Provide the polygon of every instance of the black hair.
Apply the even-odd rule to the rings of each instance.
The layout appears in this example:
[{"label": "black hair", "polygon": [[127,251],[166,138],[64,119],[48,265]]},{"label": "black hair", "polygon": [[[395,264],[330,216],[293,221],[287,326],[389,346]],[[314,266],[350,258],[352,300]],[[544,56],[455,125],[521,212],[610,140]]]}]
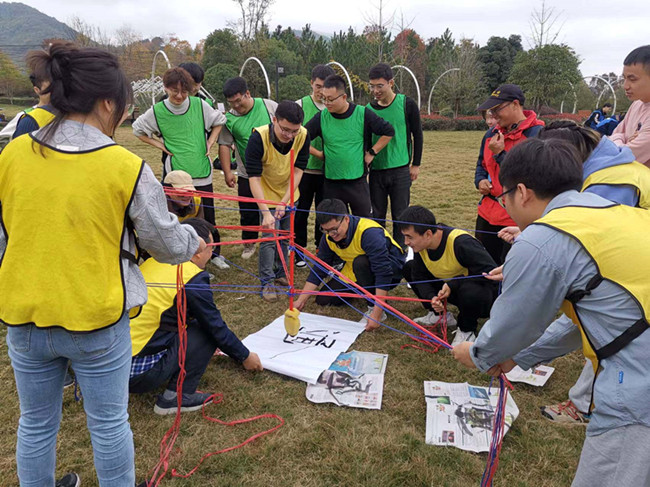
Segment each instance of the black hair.
[{"label": "black hair", "polygon": [[244,95],[248,90],[247,84],[244,78],[240,77],[235,77],[227,80],[224,84],[223,93],[226,98],[230,98],[238,94]]},{"label": "black hair", "polygon": [[180,83],[183,90],[188,92],[192,91],[193,83],[194,81],[191,76],[189,72],[184,69],[179,67],[168,69],[163,75],[163,79],[162,79],[164,87],[169,88],[174,88]]},{"label": "black hair", "polygon": [[318,64],[312,70],[311,75],[311,79],[312,83],[315,79],[325,80],[328,76],[335,75],[335,72],[331,66],[322,64]]},{"label": "black hair", "polygon": [[282,100],[277,106],[275,111],[275,115],[276,119],[281,120],[285,120],[293,124],[298,124],[302,125],[304,118],[304,114],[303,110],[296,102],[288,100]]},{"label": "black hair", "polygon": [[110,125],[104,131],[112,136],[122,120],[125,111],[133,96],[131,86],[121,68],[117,57],[101,49],[89,47],[81,48],[70,42],[62,41],[54,41],[47,50],[30,51],[27,56],[27,65],[36,78],[40,78],[50,82],[49,86],[42,90],[42,94],[50,93],[50,103],[56,112],[55,120],[44,129],[42,138],[43,142],[49,141],[62,120],[70,114],[91,114],[95,109],[98,101],[111,99],[115,108],[110,120]]},{"label": "black hair", "polygon": [[536,136],[516,145],[509,151],[501,165],[499,179],[504,190],[510,190],[521,183],[535,192],[536,196],[541,199],[548,199],[568,190],[580,190],[582,186],[583,170],[578,151],[567,141],[559,139],[542,139]]},{"label": "black hair", "polygon": [[394,78],[393,72],[391,68],[388,64],[380,63],[375,65],[370,69],[369,74],[369,80],[376,80],[382,78],[388,81]]},{"label": "black hair", "polygon": [[207,243],[209,242],[210,236],[213,232],[214,226],[205,220],[200,218],[193,217],[184,220],[181,224],[190,226],[196,231],[197,235],[201,238]]},{"label": "black hair", "polygon": [[334,74],[327,77],[324,81],[323,88],[335,88],[339,91],[346,92],[345,82],[341,76]]},{"label": "black hair", "polygon": [[400,230],[405,230],[412,227],[415,232],[420,235],[424,235],[428,229],[433,233],[434,233],[438,230],[436,218],[430,210],[420,205],[413,205],[404,210],[399,216],[399,221],[398,223]]},{"label": "black hair", "polygon": [[578,152],[583,163],[588,158],[600,142],[601,136],[598,132],[590,128],[581,126],[571,120],[559,120],[551,123],[543,128],[537,136],[541,139],[561,139],[570,143]]},{"label": "black hair", "polygon": [[635,64],[641,64],[646,72],[650,73],[650,45],[646,45],[637,48],[630,52],[626,57],[624,61],[624,66],[629,66]]},{"label": "black hair", "polygon": [[179,64],[178,68],[179,67],[186,70],[190,75],[195,83],[202,83],[204,79],[205,73],[204,69],[198,64],[193,62],[186,62]]},{"label": "black hair", "polygon": [[610,103],[608,102],[603,104],[602,108],[609,107],[609,108],[613,108],[613,105]]},{"label": "black hair", "polygon": [[341,221],[348,213],[347,206],[342,200],[336,199],[323,199],[318,205],[316,209],[316,221],[318,225],[326,224],[332,220]]}]

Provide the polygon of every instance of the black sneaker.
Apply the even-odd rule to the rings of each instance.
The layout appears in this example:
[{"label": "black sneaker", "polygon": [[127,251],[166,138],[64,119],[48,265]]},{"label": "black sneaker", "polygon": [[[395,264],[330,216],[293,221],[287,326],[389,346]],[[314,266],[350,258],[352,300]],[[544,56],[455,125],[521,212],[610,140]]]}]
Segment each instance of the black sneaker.
[{"label": "black sneaker", "polygon": [[[192,394],[183,394],[181,409],[181,412],[189,412],[198,410],[202,408],[204,401],[207,405],[212,402],[211,393],[206,393],[196,392]],[[158,396],[154,409],[154,413],[161,415],[175,414],[177,409],[177,398],[169,399],[164,399],[162,394]],[[206,402],[209,397],[211,399]]]},{"label": "black sneaker", "polygon": [[78,487],[81,485],[80,478],[76,473],[68,473],[63,477],[56,482],[56,487]]}]

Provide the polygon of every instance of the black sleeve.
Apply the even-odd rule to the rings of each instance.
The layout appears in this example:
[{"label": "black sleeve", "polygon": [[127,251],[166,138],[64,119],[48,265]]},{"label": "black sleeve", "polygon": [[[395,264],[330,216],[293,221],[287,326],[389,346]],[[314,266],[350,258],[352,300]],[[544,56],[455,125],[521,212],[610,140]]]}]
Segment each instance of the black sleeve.
[{"label": "black sleeve", "polygon": [[423,150],[423,135],[420,112],[416,102],[407,96],[406,101],[406,113],[407,125],[413,140],[412,166],[420,166]]},{"label": "black sleeve", "polygon": [[364,116],[364,132],[365,148],[366,150],[372,147],[372,134],[380,136],[388,136],[392,137],[395,135],[395,131],[392,125],[372,111],[366,108]]},{"label": "black sleeve", "polygon": [[304,171],[307,166],[309,158],[309,151],[311,140],[308,132],[305,141],[296,158],[295,167]]},{"label": "black sleeve", "polygon": [[317,112],[306,124],[305,127],[309,134],[311,141],[318,137],[322,137],[321,124],[321,112]]},{"label": "black sleeve", "polygon": [[[479,275],[490,271],[497,267],[493,259],[482,244],[475,238],[470,235],[464,235],[457,236],[454,242],[454,252],[460,264],[468,269],[469,275]],[[461,282],[458,280],[453,280],[448,282],[448,284],[452,290]],[[476,278],[480,280],[485,278]]]},{"label": "black sleeve", "polygon": [[484,155],[484,150],[487,138],[492,136],[492,131],[491,129],[486,132],[481,142],[478,158],[475,171],[475,186],[478,190],[478,186],[481,180],[487,179],[489,178],[489,174],[483,165]]},{"label": "black sleeve", "polygon": [[12,139],[24,134],[33,132],[39,129],[38,124],[32,116],[28,114],[24,114],[20,119],[12,136]]},{"label": "black sleeve", "polygon": [[263,169],[262,159],[264,155],[264,147],[261,136],[258,132],[254,130],[249,138],[245,153],[245,158],[244,160],[247,173],[249,177],[261,177]]}]

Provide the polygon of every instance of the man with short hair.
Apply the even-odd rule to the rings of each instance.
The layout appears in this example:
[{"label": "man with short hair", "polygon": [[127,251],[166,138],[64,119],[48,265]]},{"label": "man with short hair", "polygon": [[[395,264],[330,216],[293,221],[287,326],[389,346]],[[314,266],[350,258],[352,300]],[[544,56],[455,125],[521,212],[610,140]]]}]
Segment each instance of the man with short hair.
[{"label": "man with short hair", "polygon": [[[344,266],[341,272],[346,279],[357,284],[378,297],[384,297],[400,282],[405,259],[405,252],[383,227],[373,220],[348,214],[345,203],[337,199],[324,199],[317,207],[317,222],[321,227],[323,234],[318,250],[318,258],[332,267],[337,258],[344,261]],[[366,324],[367,331],[378,328],[386,316],[379,306],[368,306],[368,311],[360,321]],[[316,265],[312,269],[302,292],[316,291],[329,273]],[[319,295],[316,299],[316,304],[340,306],[344,304],[342,297]],[[347,291],[347,286],[335,277],[324,284],[324,291]],[[301,294],[294,304],[297,309],[302,310],[309,299],[310,294]]]},{"label": "man with short hair", "polygon": [[522,231],[505,260],[502,292],[493,305],[490,316],[474,343],[464,342],[452,349],[453,356],[465,365],[495,376],[510,371],[516,364],[511,358],[538,339],[562,309],[576,324],[551,337],[531,360],[516,363],[524,369],[569,353],[582,345],[586,356],[592,359],[596,376],[593,386],[593,411],[573,487],[650,485],[650,464],[646,459],[650,446],[650,376],[647,372],[650,344],[648,319],[650,314],[650,249],[647,230],[650,226],[650,215],[647,210],[618,205],[595,194],[579,193],[583,183],[582,161],[574,148],[564,140],[533,138],[513,148],[501,166],[500,180],[504,192],[499,196]]},{"label": "man with short hair", "polygon": [[650,167],[650,44],[635,49],[625,58],[623,74],[624,80],[623,86],[627,97],[633,102],[628,111],[623,121],[619,123],[610,138],[615,143],[620,146],[626,146],[630,148],[638,161]]},{"label": "man with short hair", "polygon": [[598,130],[597,129],[598,124],[608,117],[611,112],[612,112],[613,106],[611,103],[605,103],[602,107],[597,109],[593,111],[584,123],[584,127],[585,126],[594,130]]},{"label": "man with short hair", "polygon": [[[419,107],[413,99],[402,94],[395,94],[394,87],[393,72],[389,65],[381,63],[372,67],[369,72],[369,88],[375,99],[367,107],[392,125],[395,131],[395,135],[383,151],[376,156],[370,165],[369,184],[374,218],[385,226],[389,198],[392,219],[397,220],[402,212],[409,206],[411,184],[418,178],[423,148],[423,138]],[[398,224],[393,223],[392,235],[404,248],[404,238]],[[373,134],[373,143],[377,143],[378,137]]]},{"label": "man with short hair", "polygon": [[[248,141],[245,164],[249,178],[252,195],[258,200],[275,201],[281,203],[275,208],[264,202],[258,201],[257,205],[260,210],[262,218],[262,227],[270,229],[279,229],[287,231],[291,228],[289,216],[284,213],[293,196],[294,203],[300,195],[298,189],[303,172],[308,163],[310,142],[307,130],[302,126],[304,115],[302,108],[292,101],[285,100],[278,104],[272,123],[254,129]],[[276,301],[277,297],[273,285],[273,281],[283,286],[288,286],[287,277],[275,241],[265,241],[260,243],[259,260],[259,274],[261,281],[261,294],[263,299],[270,302]],[[288,243],[284,239],[280,244],[285,262],[288,266]],[[291,186],[291,173],[292,169],[291,150],[295,156],[293,188]],[[272,233],[262,233],[262,238],[277,236]]]},{"label": "man with short hair", "polygon": [[497,200],[497,196],[502,193],[499,177],[500,166],[506,155],[515,145],[537,135],[545,123],[538,119],[534,111],[524,110],[525,97],[520,87],[513,84],[505,84],[498,87],[478,109],[479,111],[490,110],[498,123],[486,132],[480,150],[475,173],[475,184],[482,196],[478,206],[478,214],[476,224],[476,237],[485,247],[497,264],[502,264],[510,246],[495,234],[505,227],[514,225],[513,221]]},{"label": "man with short hair", "polygon": [[[276,101],[260,98],[252,98],[246,82],[242,77],[228,79],[224,85],[223,93],[231,109],[226,115],[226,126],[219,137],[219,157],[226,185],[233,189],[237,183],[238,197],[252,197],[247,171],[244,163],[247,144],[253,129],[271,123],[277,105]],[[260,219],[256,202],[238,202],[241,226],[258,226]],[[246,243],[242,255],[243,260],[251,258],[255,252],[255,243]],[[237,177],[233,174],[229,163],[233,146],[237,163]],[[242,240],[253,240],[258,238],[258,232],[246,230],[242,232]]]},{"label": "man with short hair", "polygon": [[[294,226],[296,243],[303,247],[307,246],[308,236],[307,225],[312,203],[316,206],[322,201],[324,180],[323,167],[323,161],[311,154],[309,160],[302,177],[299,188],[300,198],[297,204],[298,211],[295,216]],[[317,113],[319,113],[326,107],[322,103],[322,89],[326,78],[336,73],[329,65],[318,64],[312,69],[311,80],[312,93],[295,102],[304,110],[304,125]],[[316,222],[314,228],[314,242],[317,247],[322,235]],[[323,147],[322,138],[319,137],[311,141],[311,146],[320,151]],[[298,260],[295,264],[299,267],[303,267],[307,264],[302,260]]]},{"label": "man with short hair", "polygon": [[[331,75],[325,81],[322,91],[325,110],[317,114],[305,125],[312,139],[322,137],[324,150],[320,151],[312,147],[310,153],[324,161],[325,182],[324,187],[324,197],[339,199],[348,205],[353,215],[369,218],[373,215],[367,178],[367,169],[379,152],[389,143],[395,132],[392,126],[366,107],[348,102],[343,78],[337,75]],[[380,137],[376,143],[372,144],[372,133]]]},{"label": "man with short hair", "polygon": [[201,93],[202,84],[205,76],[205,71],[198,63],[192,62],[179,63],[179,67],[186,70],[190,75],[194,82],[194,84],[190,93],[191,96],[195,96],[203,100],[209,105],[214,108],[214,101],[208,98]]},{"label": "man with short hair", "polygon": [[33,132],[47,125],[53,121],[55,117],[54,110],[50,103],[50,93],[48,89],[50,85],[50,80],[44,78],[42,74],[31,73],[29,79],[33,86],[33,91],[37,94],[39,101],[35,107],[26,109],[18,121],[16,128],[12,136],[12,139],[24,134]]},{"label": "man with short hair", "polygon": [[[160,286],[160,283],[174,283],[177,278],[177,266],[160,263],[150,257],[139,267],[148,285],[148,301],[131,321],[132,360],[129,387],[130,393],[141,393],[153,391],[166,384],[166,389],[156,400],[154,412],[163,415],[177,413],[177,381],[180,370],[178,363],[179,352],[177,289],[172,286]],[[200,410],[205,401],[210,401],[211,394],[195,391],[217,348],[243,365],[246,370],[263,370],[258,355],[248,350],[228,327],[216,306],[205,267],[211,256],[211,247],[207,246],[192,257],[191,261],[181,264],[187,307],[186,324],[187,335],[185,359],[186,374],[183,386],[181,412]],[[211,225],[203,219],[191,218],[182,223],[192,227],[205,242],[212,243]]]},{"label": "man with short hair", "polygon": [[[438,321],[444,309],[443,299],[458,307],[458,325],[452,345],[474,340],[479,318],[488,317],[493,303],[497,295],[497,284],[482,277],[467,279],[453,279],[465,276],[479,276],[496,268],[494,261],[479,241],[466,231],[437,224],[434,214],[423,206],[410,206],[399,217],[399,227],[406,243],[414,252],[414,259],[406,263],[403,270],[404,277],[410,284],[418,298],[430,300],[430,303],[422,303],[428,314],[413,321],[426,325],[433,325]],[[456,326],[456,320],[451,313],[447,311],[447,326],[452,327]]]}]

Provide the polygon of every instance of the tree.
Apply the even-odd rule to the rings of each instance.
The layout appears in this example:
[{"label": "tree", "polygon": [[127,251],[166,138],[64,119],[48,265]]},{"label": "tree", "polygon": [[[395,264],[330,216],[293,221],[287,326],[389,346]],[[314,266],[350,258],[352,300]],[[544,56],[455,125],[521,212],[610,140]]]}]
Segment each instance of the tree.
[{"label": "tree", "polygon": [[258,32],[266,22],[269,8],[274,2],[274,0],[232,0],[239,6],[241,17],[234,25],[238,30],[239,37],[243,40],[248,41],[253,40]]},{"label": "tree", "polygon": [[206,38],[203,47],[203,55],[201,63],[205,70],[213,66],[220,63],[226,64],[239,65],[243,62],[243,52],[239,41],[234,32],[230,29],[221,29],[211,32]]},{"label": "tree", "polygon": [[446,28],[442,35],[428,40],[426,50],[428,57],[428,63],[427,70],[430,77],[434,79],[442,73],[453,59],[454,57],[455,41],[449,28]]},{"label": "tree", "polygon": [[[405,29],[398,34],[395,38],[393,48],[393,57],[396,63],[404,65],[410,68],[415,74],[421,87],[424,87],[426,66],[427,62],[426,48],[423,39],[412,29]],[[399,76],[400,86],[404,85],[403,73]],[[406,77],[410,80],[410,75]]]},{"label": "tree", "polygon": [[276,95],[277,100],[296,100],[311,92],[311,86],[308,79],[304,76],[303,76],[293,74],[279,79],[279,97]]},{"label": "tree", "polygon": [[578,68],[580,61],[574,51],[566,45],[549,44],[524,52],[518,53],[511,71],[509,81],[519,85],[526,95],[528,103],[534,106],[538,111],[543,104],[550,105],[559,103],[567,91],[571,90],[570,83],[576,86],[580,83],[582,77]]},{"label": "tree", "polygon": [[217,63],[209,68],[206,72],[203,84],[207,90],[218,101],[226,102],[225,98],[223,95],[223,86],[228,79],[238,76],[238,70],[231,64]]},{"label": "tree", "polygon": [[0,95],[8,97],[12,105],[13,103],[13,98],[18,94],[29,91],[30,85],[28,78],[22,74],[8,55],[1,51],[0,52]]},{"label": "tree", "polygon": [[529,22],[531,33],[530,41],[533,48],[537,48],[549,44],[554,44],[557,40],[561,31],[563,24],[556,28],[556,24],[560,17],[560,13],[555,11],[555,8],[546,6],[545,0],[542,0],[541,9],[533,9]]},{"label": "tree", "polygon": [[364,14],[363,18],[367,25],[364,29],[363,33],[371,44],[375,45],[377,55],[376,62],[383,62],[385,57],[385,52],[390,40],[390,32],[393,26],[395,11],[390,14],[386,12],[386,6],[388,2],[384,0],[378,0],[378,4],[372,4],[373,9],[377,12]]},{"label": "tree", "polygon": [[481,47],[478,52],[478,58],[484,74],[484,78],[488,89],[493,90],[507,80],[517,54],[523,50],[521,43],[521,36],[517,35],[511,35],[508,39],[501,37],[491,37],[485,46]]}]

